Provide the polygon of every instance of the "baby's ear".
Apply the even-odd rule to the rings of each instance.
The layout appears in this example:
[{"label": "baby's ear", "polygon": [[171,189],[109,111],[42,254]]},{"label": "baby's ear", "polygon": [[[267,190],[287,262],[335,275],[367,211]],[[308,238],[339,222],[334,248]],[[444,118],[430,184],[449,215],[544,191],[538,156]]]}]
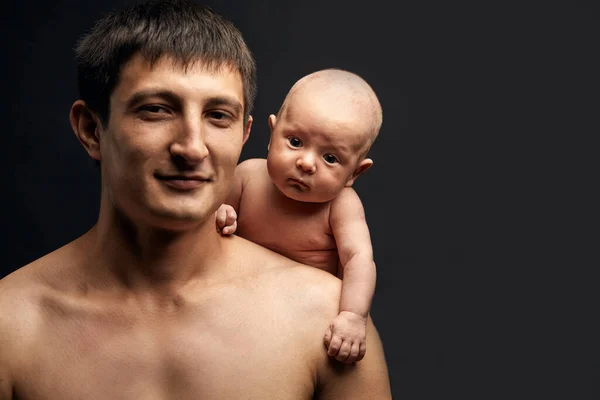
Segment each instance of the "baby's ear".
[{"label": "baby's ear", "polygon": [[270,129],[270,133],[271,133],[269,141],[267,148],[268,152],[270,150],[271,138],[277,121],[277,117],[275,115],[271,114],[268,119],[268,121]]},{"label": "baby's ear", "polygon": [[355,170],[352,176],[347,182],[345,186],[347,187],[351,187],[359,175],[360,175],[370,168],[373,164],[373,161],[369,158],[365,158],[360,162],[358,166]]},{"label": "baby's ear", "polygon": [[243,143],[245,144],[249,137],[253,121],[253,117],[250,115],[249,114],[248,119],[246,125],[244,129],[243,139]]},{"label": "baby's ear", "polygon": [[277,117],[273,114],[271,114],[270,116],[269,114],[268,121],[271,132],[271,134],[275,126],[277,121]]}]

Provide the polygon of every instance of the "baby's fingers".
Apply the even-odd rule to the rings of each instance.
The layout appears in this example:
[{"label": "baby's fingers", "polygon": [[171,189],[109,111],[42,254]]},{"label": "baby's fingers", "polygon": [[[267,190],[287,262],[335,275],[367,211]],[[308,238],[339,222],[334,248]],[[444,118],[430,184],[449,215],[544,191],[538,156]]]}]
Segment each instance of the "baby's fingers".
[{"label": "baby's fingers", "polygon": [[237,215],[234,208],[233,210],[232,206],[231,208],[228,208],[226,212],[226,225],[233,225],[233,223],[235,223],[237,219]]},{"label": "baby's fingers", "polygon": [[350,353],[345,362],[346,364],[350,364],[360,360],[358,359],[360,348],[359,342],[353,342],[351,346]]},{"label": "baby's fingers", "polygon": [[324,343],[327,348],[328,350],[329,348],[332,336],[332,332],[330,328],[328,328],[324,336]]},{"label": "baby's fingers", "polygon": [[330,356],[336,356],[338,353],[342,344],[342,341],[340,337],[336,335],[334,335],[331,339],[329,345],[329,347],[327,353]]},{"label": "baby's fingers", "polygon": [[222,206],[216,211],[216,222],[217,228],[219,231],[226,226],[227,216],[227,211],[226,207]]},{"label": "baby's fingers", "polygon": [[366,353],[366,343],[365,341],[361,341],[359,347],[359,351],[358,356],[356,361],[359,361],[363,359]]},{"label": "baby's fingers", "polygon": [[339,351],[336,357],[335,358],[339,361],[343,363],[345,363],[347,359],[350,354],[351,349],[351,345],[349,341],[345,340],[346,341],[343,341]]},{"label": "baby's fingers", "polygon": [[224,235],[228,235],[232,234],[236,231],[237,227],[237,222],[235,221],[231,224],[227,224],[222,230],[222,234]]},{"label": "baby's fingers", "polygon": [[231,207],[226,210],[225,220],[225,224],[222,227],[222,233],[225,234],[233,234],[235,231],[237,227],[237,215],[235,211],[232,207]]}]

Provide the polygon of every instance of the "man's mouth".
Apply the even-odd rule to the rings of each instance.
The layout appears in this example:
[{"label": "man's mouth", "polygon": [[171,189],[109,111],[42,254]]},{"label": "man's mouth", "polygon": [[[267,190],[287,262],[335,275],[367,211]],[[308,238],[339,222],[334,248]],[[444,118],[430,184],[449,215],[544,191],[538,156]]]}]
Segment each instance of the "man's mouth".
[{"label": "man's mouth", "polygon": [[195,174],[183,174],[165,175],[155,174],[155,176],[158,180],[175,189],[180,190],[190,190],[198,188],[206,183],[211,181],[211,178],[203,175]]}]

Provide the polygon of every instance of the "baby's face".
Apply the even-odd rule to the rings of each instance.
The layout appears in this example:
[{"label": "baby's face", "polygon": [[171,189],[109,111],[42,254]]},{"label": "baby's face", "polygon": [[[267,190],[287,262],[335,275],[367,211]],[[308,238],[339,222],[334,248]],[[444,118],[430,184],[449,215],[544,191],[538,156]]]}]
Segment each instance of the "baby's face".
[{"label": "baby's face", "polygon": [[368,137],[365,133],[369,127],[355,115],[347,110],[335,110],[335,107],[321,107],[314,102],[304,105],[296,104],[292,107],[288,107],[280,118],[271,117],[271,138],[267,162],[269,174],[276,187],[286,196],[297,201],[322,203],[332,200],[339,194],[344,187],[349,186],[362,157]]}]

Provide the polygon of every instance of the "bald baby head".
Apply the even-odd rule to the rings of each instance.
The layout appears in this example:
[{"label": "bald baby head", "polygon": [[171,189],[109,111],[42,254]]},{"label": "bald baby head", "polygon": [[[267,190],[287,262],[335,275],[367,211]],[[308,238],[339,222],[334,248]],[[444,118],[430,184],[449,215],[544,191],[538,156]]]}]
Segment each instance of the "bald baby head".
[{"label": "bald baby head", "polygon": [[353,73],[338,69],[325,69],[310,74],[297,81],[288,93],[278,113],[278,118],[285,118],[294,114],[298,109],[310,107],[326,115],[333,120],[337,120],[342,124],[352,125],[364,134],[364,139],[363,157],[367,153],[378,134],[382,123],[382,110],[376,94],[367,82],[359,76]]}]

